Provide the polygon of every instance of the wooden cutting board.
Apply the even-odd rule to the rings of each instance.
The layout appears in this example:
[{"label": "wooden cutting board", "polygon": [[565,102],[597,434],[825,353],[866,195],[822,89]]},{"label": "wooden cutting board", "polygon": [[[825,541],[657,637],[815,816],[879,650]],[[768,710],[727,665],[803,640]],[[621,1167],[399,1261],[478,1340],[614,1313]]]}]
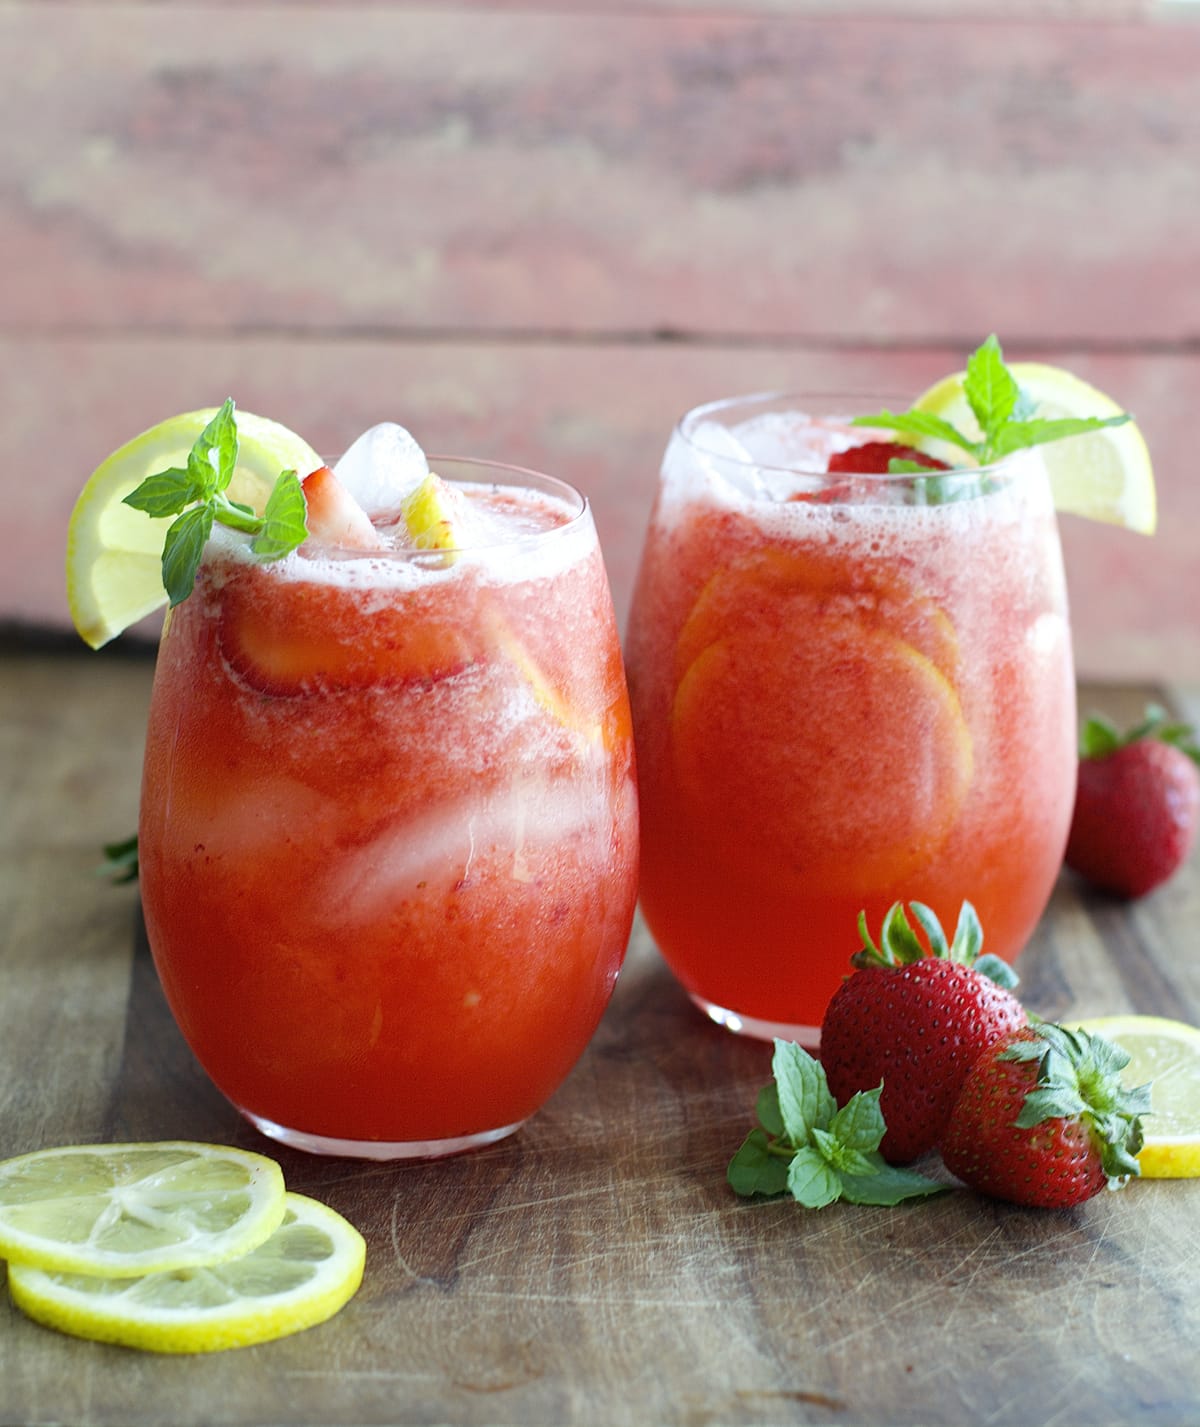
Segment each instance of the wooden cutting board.
[{"label": "wooden cutting board", "polygon": [[[57,1336],[0,1301],[0,1422],[80,1424],[526,1423],[1193,1424],[1200,1420],[1200,1182],[1139,1182],[1071,1212],[1030,1212],[959,1192],[892,1210],[739,1202],[725,1186],[724,1167],[750,1124],[755,1093],[769,1076],[770,1047],[730,1037],[695,1013],[638,925],[615,999],[589,1050],[556,1098],[513,1139],[469,1156],[426,1166],[361,1165],[273,1149],[238,1119],[196,1066],[166,1010],[142,936],[135,888],[113,888],[91,876],[99,844],[132,830],[150,669],[146,661],[9,647],[0,654],[0,805],[4,809],[0,893],[0,1157],[59,1142],[194,1137],[266,1149],[281,1159],[290,1187],[323,1198],[358,1225],[369,1241],[367,1273],[359,1296],[332,1322],[293,1338],[216,1357],[160,1358]],[[1200,1021],[1200,867],[1195,859],[1168,887],[1131,907],[1090,895],[1065,875],[1021,967],[1028,1004],[1049,1017],[1134,1009]],[[1140,711],[1145,690],[1085,690],[1083,702],[1123,716]]]}]

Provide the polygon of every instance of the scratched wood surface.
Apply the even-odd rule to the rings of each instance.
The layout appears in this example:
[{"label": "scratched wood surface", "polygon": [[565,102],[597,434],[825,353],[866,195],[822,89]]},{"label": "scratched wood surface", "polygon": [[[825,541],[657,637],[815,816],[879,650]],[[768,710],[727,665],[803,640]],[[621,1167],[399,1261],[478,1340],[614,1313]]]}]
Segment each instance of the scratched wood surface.
[{"label": "scratched wood surface", "polygon": [[[834,1207],[813,1215],[788,1204],[741,1204],[724,1186],[724,1166],[748,1126],[755,1094],[768,1075],[769,1048],[729,1036],[694,1013],[639,928],[613,1003],[591,1047],[553,1101],[512,1140],[472,1156],[420,1167],[362,1166],[274,1150],[242,1123],[201,1074],[171,1022],[138,930],[136,890],[111,888],[90,876],[98,844],[132,826],[150,670],[147,660],[6,646],[0,657],[0,908],[0,1157],[45,1145],[101,1139],[198,1137],[279,1152],[290,1186],[322,1197],[361,1227],[370,1249],[361,1293],[331,1323],[291,1339],[211,1358],[165,1359],[69,1339],[34,1325],[0,1301],[0,1422],[87,1427],[212,1424],[704,1424],[713,1423],[998,1424],[1193,1424],[1200,1419],[1200,1306],[1195,1293],[1200,1182],[1142,1182],[1071,1212],[1028,1212],[958,1193],[896,1211]],[[1200,861],[1132,909],[1088,895],[1066,877],[1022,965],[1027,1001],[1042,1014],[1065,1016],[1131,1008],[1200,1020]],[[1141,709],[1141,689],[1086,689],[1083,701],[1123,718]],[[1200,714],[1198,695],[1175,707]]]},{"label": "scratched wood surface", "polygon": [[1011,353],[1065,363],[1115,393],[1142,421],[1156,457],[1164,519],[1154,542],[1077,523],[1066,532],[1080,667],[1091,676],[1200,679],[1200,554],[1191,408],[1200,383],[1200,18],[1195,5],[1115,0],[601,0],[234,4],[203,0],[14,0],[0,8],[0,53],[11,57],[0,102],[0,380],[9,556],[0,567],[0,620],[55,629],[67,621],[60,566],[67,515],[84,477],[107,451],[161,417],[234,394],[244,407],[284,419],[332,453],[375,419],[402,419],[429,445],[533,463],[579,482],[593,498],[620,611],[626,607],[659,456],[672,422],[695,401],[765,386],[920,389],[995,327]]}]

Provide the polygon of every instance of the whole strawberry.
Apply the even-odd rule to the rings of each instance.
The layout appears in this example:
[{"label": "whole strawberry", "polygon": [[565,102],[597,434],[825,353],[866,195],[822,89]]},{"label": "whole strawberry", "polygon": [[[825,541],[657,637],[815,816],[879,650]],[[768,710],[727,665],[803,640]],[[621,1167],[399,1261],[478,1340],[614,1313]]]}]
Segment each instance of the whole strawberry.
[{"label": "whole strawberry", "polygon": [[1096,886],[1125,898],[1138,898],[1169,879],[1191,853],[1200,816],[1200,754],[1188,725],[1168,723],[1162,709],[1152,707],[1143,722],[1123,736],[1105,719],[1089,718],[1082,731],[1076,800],[1065,857],[1066,864]]},{"label": "whole strawberry", "polygon": [[1150,1110],[1150,1086],[1125,1089],[1119,1075],[1129,1058],[1124,1051],[1101,1036],[1046,1023],[1014,1031],[984,1051],[967,1077],[940,1144],[944,1163],[953,1174],[983,1194],[1024,1205],[1049,1208],[1071,1207],[1087,1200],[1105,1188],[1117,1188],[1140,1171],[1136,1157],[1143,1141],[1140,1116]]},{"label": "whole strawberry", "polygon": [[839,1103],[883,1083],[881,1107],[888,1129],[879,1149],[888,1163],[903,1164],[936,1146],[967,1073],[981,1052],[999,1037],[1027,1022],[1025,1011],[1009,988],[1017,983],[1015,973],[996,956],[978,957],[983,933],[973,906],[964,902],[953,941],[949,946],[936,915],[925,904],[909,904],[929,943],[928,953],[915,933],[900,902],[893,905],[884,919],[879,947],[871,939],[862,913],[858,925],[864,948],[851,959],[855,969],[832,997],[822,1024],[820,1055],[830,1090]]}]

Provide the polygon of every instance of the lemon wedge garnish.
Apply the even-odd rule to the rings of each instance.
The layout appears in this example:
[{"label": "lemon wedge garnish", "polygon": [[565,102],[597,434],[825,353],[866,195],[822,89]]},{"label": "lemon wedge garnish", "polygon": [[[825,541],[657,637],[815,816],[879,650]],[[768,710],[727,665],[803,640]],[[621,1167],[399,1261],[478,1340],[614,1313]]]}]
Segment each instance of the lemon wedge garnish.
[{"label": "lemon wedge garnish", "polygon": [[[92,648],[99,648],[138,620],[166,604],[161,565],[165,534],[174,517],[154,518],[122,502],[149,475],[175,467],[185,467],[193,445],[218,409],[210,408],[175,416],[150,428],[115,451],[92,474],[79,495],[68,525],[66,572],[68,606],[77,631]],[[238,463],[227,493],[229,498],[261,511],[276,479],[282,470],[293,469],[302,476],[321,466],[321,459],[301,437],[277,423],[240,410],[236,417],[239,445]]]},{"label": "lemon wedge garnish", "polygon": [[268,1157],[230,1147],[182,1141],[78,1146],[45,1149],[0,1162],[0,1257],[10,1260],[10,1273],[21,1263],[72,1274],[128,1277],[210,1263],[244,1254],[266,1239],[282,1222],[285,1191],[281,1168]]},{"label": "lemon wedge garnish", "polygon": [[[1156,494],[1147,443],[1133,421],[1039,446],[1049,476],[1057,510],[1151,534],[1156,526]],[[1124,410],[1104,393],[1064,369],[1043,363],[1009,363],[1009,372],[1036,404],[1036,416],[1050,419],[1118,416]],[[917,398],[914,408],[946,419],[967,435],[976,438],[980,432],[963,391],[964,372],[946,377]]]},{"label": "lemon wedge garnish", "polygon": [[1123,1084],[1132,1087],[1151,1082],[1151,1113],[1143,1120],[1144,1144],[1138,1159],[1143,1178],[1200,1178],[1200,1028],[1166,1018],[1127,1013],[1082,1021],[1083,1028],[1115,1042],[1131,1056],[1130,1063],[1120,1072]]},{"label": "lemon wedge garnish", "polygon": [[287,1193],[281,1225],[261,1245],[243,1256],[214,1265],[119,1280],[49,1272],[26,1265],[9,1266],[10,1294],[19,1308],[38,1322],[74,1336],[163,1353],[191,1353],[215,1351],[263,1342],[297,1332],[329,1319],[352,1297],[362,1281],[366,1245],[357,1230],[329,1208],[304,1196]]}]

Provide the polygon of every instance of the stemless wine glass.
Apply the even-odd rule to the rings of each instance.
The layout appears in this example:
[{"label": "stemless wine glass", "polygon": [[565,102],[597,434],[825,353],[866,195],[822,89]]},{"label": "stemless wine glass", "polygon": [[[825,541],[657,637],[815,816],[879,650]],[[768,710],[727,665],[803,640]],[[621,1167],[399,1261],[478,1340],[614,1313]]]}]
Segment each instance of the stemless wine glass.
[{"label": "stemless wine glass", "polygon": [[642,790],[642,912],[667,962],[700,1008],[735,1031],[817,1045],[823,1012],[859,945],[857,919],[863,910],[874,932],[894,900],[926,902],[951,929],[966,898],[978,909],[988,949],[1011,959],[1022,949],[1045,906],[1061,861],[1073,801],[1075,702],[1064,577],[1051,491],[1039,451],[1024,451],[989,469],[888,475],[826,470],[831,455],[883,435],[848,426],[848,416],[887,404],[771,394],[709,404],[685,415],[668,445],[633,602],[626,654]]},{"label": "stemless wine glass", "polygon": [[637,805],[628,704],[608,584],[590,511],[580,494],[558,480],[486,462],[433,457],[433,467],[471,502],[472,547],[448,551],[319,549],[310,544],[274,565],[255,562],[242,537],[218,531],[203,560],[194,594],[171,613],[159,653],[148,731],[139,835],[143,902],[149,939],[170,1009],[215,1085],[265,1134],[304,1150],[383,1159],[443,1155],[506,1136],[550,1097],[583,1051],[609,999],[627,942],[636,890]]}]

